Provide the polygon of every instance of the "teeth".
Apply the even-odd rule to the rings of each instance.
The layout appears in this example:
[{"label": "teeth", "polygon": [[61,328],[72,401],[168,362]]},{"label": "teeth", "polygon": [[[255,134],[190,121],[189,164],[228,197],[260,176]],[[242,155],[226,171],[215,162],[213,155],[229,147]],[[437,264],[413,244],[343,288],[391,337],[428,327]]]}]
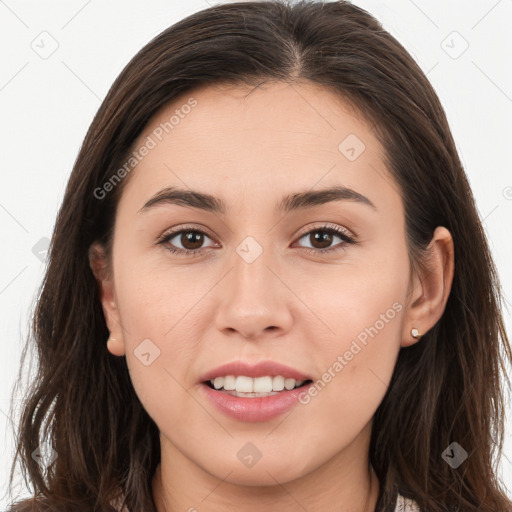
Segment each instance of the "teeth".
[{"label": "teeth", "polygon": [[290,378],[286,378],[284,382],[284,385],[287,390],[290,390],[294,388],[295,386],[295,379]]},{"label": "teeth", "polygon": [[224,387],[225,390],[235,390],[235,377],[233,376],[228,376],[224,378],[221,377],[219,378],[224,380],[220,383],[220,387]]},{"label": "teeth", "polygon": [[249,377],[241,376],[237,376],[236,379],[235,386],[235,390],[238,392],[252,393],[254,391],[253,386],[253,379]]},{"label": "teeth", "polygon": [[282,376],[266,376],[254,378],[243,376],[239,376],[227,375],[229,376],[218,377],[209,381],[215,389],[223,389],[226,391],[233,391],[239,393],[267,393],[283,391],[284,389],[291,390],[302,385],[305,381],[297,381],[292,378],[285,378]]},{"label": "teeth", "polygon": [[276,376],[273,378],[272,385],[273,391],[281,391],[284,389],[285,385],[285,378],[281,376]]},{"label": "teeth", "polygon": [[220,389],[224,384],[224,378],[222,377],[217,377],[212,381],[210,381],[214,387],[216,389]]}]

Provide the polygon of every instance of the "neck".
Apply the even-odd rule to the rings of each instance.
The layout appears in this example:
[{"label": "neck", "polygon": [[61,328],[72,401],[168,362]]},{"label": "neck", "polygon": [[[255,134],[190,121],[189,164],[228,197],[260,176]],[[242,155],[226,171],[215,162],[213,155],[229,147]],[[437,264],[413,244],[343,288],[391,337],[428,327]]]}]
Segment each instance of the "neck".
[{"label": "neck", "polygon": [[298,508],[310,512],[322,511],[343,512],[374,512],[378,498],[380,485],[375,472],[368,462],[368,457],[361,457],[361,439],[354,441],[355,446],[350,446],[321,466],[295,480],[282,483],[272,475],[272,485],[267,482],[261,485],[242,485],[229,481],[230,472],[223,478],[217,478],[194,463],[162,437],[162,461],[157,468],[153,480],[153,496],[157,512],[176,512],[181,511],[200,512],[220,512],[240,510],[247,512],[259,512],[263,509],[268,512],[296,512]]}]

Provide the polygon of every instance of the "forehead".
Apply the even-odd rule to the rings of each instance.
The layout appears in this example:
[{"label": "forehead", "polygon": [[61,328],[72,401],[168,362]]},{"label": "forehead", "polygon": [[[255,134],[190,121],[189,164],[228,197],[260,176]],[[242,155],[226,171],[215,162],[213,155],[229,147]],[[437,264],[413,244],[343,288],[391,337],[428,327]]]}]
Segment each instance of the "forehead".
[{"label": "forehead", "polygon": [[390,180],[383,163],[383,149],[372,130],[372,124],[346,101],[329,89],[313,83],[293,84],[278,82],[263,84],[257,87],[244,85],[218,84],[214,86],[202,86],[182,95],[161,109],[150,121],[134,145],[134,151],[140,151],[144,145],[150,148],[140,160],[131,174],[126,193],[131,197],[140,196],[139,203],[163,186],[175,185],[196,190],[205,190],[230,202],[229,195],[239,196],[240,192],[259,191],[267,197],[271,191],[312,188],[317,184],[325,186],[340,184],[368,192],[384,178],[389,184]]},{"label": "forehead", "polygon": [[[372,123],[366,120],[358,110],[333,90],[311,82],[292,84],[281,82],[270,82],[255,86],[227,84],[204,85],[180,96],[160,110],[149,122],[139,140],[157,130],[155,138],[177,141],[189,137],[193,132],[200,133],[205,137],[191,141],[199,150],[210,141],[222,142],[218,150],[226,150],[243,142],[247,143],[243,150],[249,150],[251,136],[268,142],[272,148],[284,142],[302,143],[310,141],[320,147],[322,142],[325,147],[334,145],[334,150],[338,150],[336,142],[340,142],[346,135],[353,132],[361,138],[371,138],[370,144],[377,144],[371,129]],[[227,133],[231,134],[231,139],[217,140]]]}]

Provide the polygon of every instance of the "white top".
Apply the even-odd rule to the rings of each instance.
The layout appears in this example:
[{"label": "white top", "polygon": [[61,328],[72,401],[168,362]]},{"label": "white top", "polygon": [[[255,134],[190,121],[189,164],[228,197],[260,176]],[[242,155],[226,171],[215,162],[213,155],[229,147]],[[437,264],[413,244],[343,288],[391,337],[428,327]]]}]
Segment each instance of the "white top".
[{"label": "white top", "polygon": [[398,496],[395,512],[421,512],[420,508],[414,500],[408,499],[403,497],[399,492]]}]

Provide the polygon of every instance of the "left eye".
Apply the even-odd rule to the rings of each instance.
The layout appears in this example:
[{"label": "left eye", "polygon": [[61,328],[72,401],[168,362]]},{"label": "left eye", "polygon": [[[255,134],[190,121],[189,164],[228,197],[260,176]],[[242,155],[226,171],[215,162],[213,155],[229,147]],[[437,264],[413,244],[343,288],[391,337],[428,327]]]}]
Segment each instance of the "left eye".
[{"label": "left eye", "polygon": [[[346,244],[354,243],[354,239],[337,227],[326,227],[316,228],[307,232],[300,237],[299,240],[306,237],[307,237],[314,242],[311,243],[320,244],[320,247],[304,248],[311,252],[318,252],[322,253],[343,249]],[[343,243],[339,246],[330,247],[326,247],[326,244],[330,245],[335,237],[341,239]]]},{"label": "left eye", "polygon": [[[208,249],[202,246],[206,238],[212,240],[205,232],[195,228],[185,228],[163,236],[158,243],[164,245],[171,253],[184,254],[188,255],[191,254],[196,255]],[[325,226],[313,229],[301,235],[298,240],[309,237],[310,243],[320,244],[320,247],[311,246],[302,248],[313,253],[322,253],[344,249],[346,244],[354,244],[355,240],[344,231],[337,227]],[[334,236],[344,242],[333,247],[326,247],[332,244]],[[181,247],[176,247],[176,242],[171,244],[171,241],[176,238]]]}]

